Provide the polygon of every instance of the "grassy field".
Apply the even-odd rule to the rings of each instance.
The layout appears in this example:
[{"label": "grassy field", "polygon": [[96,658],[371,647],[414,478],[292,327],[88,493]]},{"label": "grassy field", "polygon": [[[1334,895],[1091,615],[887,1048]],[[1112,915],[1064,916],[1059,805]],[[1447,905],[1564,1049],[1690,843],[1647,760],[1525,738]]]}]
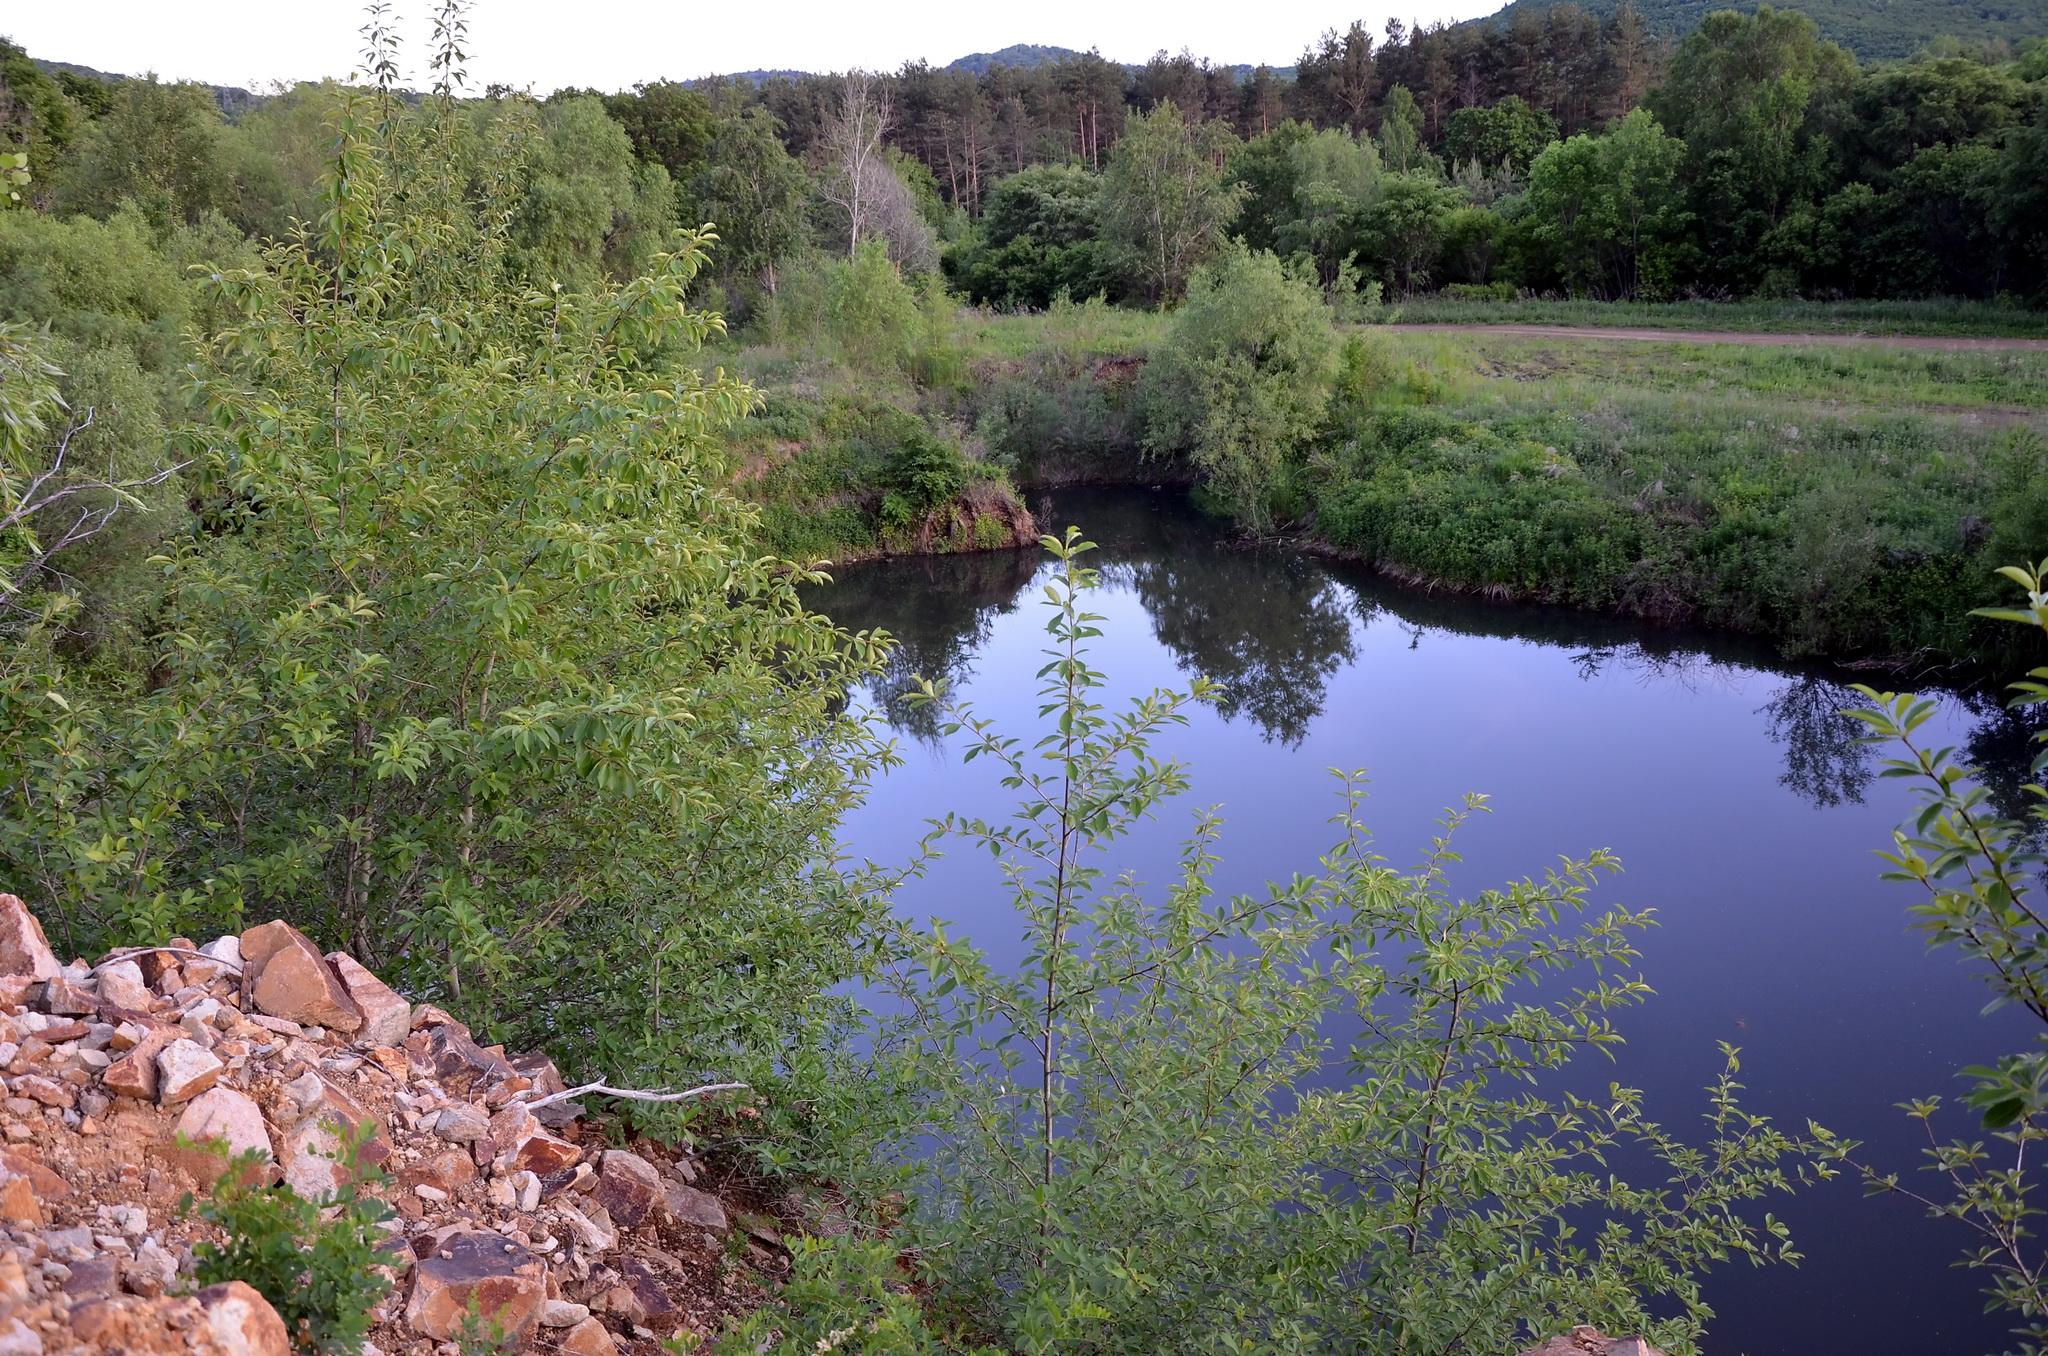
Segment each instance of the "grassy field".
[{"label": "grassy field", "polygon": [[1853,347],[1783,347],[1532,340],[1500,335],[1384,332],[1370,336],[1391,379],[1367,407],[1352,411],[1294,474],[1295,511],[1317,538],[1423,580],[1652,617],[1717,623],[1774,637],[1788,651],[1935,660],[1980,648],[1984,632],[1964,614],[1996,596],[1992,566],[2048,552],[2048,352],[1969,353]]},{"label": "grassy field", "polygon": [[1630,328],[1700,329],[1754,332],[2048,338],[2048,311],[2030,310],[1994,302],[1954,300],[1813,302],[1800,300],[1716,302],[1608,303],[1586,300],[1467,301],[1447,298],[1419,298],[1385,307],[1374,318],[1381,323],[1454,324],[1535,324]]}]

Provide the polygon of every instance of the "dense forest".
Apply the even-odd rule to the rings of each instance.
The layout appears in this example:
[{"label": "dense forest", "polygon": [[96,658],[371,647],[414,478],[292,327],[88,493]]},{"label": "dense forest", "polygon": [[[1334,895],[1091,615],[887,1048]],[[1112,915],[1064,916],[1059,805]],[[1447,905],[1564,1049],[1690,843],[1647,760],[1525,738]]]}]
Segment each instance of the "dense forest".
[{"label": "dense forest", "polygon": [[[1717,13],[1675,44],[1630,4],[1599,18],[1569,3],[1480,24],[1326,32],[1285,76],[1162,53],[1135,69],[1086,53],[964,70],[909,63],[896,73],[658,82],[619,93],[560,89],[545,99],[548,149],[521,227],[529,248],[565,281],[624,272],[676,223],[716,222],[724,243],[716,262],[729,313],[746,314],[802,249],[881,230],[898,265],[932,270],[982,304],[1044,307],[1057,292],[1151,301],[1177,294],[1187,269],[1227,237],[1313,264],[1325,283],[1405,297],[1438,288],[1619,298],[2037,296],[2048,282],[2042,164],[2048,163],[2048,44],[1936,40],[1905,61],[1862,64],[1797,12]],[[248,237],[275,235],[309,211],[330,87],[303,86],[234,105],[228,119],[205,87],[46,74],[9,48],[5,135],[29,155],[28,201],[47,210],[106,218],[131,201],[159,228],[220,218]],[[1136,205],[1133,175],[1179,177],[1187,201],[1158,219],[1197,238],[1168,247],[1188,262],[1140,267],[1127,239]],[[851,203],[827,203],[834,182],[852,184]]]}]

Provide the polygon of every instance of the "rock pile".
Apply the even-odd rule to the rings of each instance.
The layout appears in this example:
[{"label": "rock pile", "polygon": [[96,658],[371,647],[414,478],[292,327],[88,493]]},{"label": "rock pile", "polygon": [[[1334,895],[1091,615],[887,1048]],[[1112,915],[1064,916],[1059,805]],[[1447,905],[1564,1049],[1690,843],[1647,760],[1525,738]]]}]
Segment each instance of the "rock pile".
[{"label": "rock pile", "polygon": [[374,1190],[396,1209],[384,1253],[398,1282],[370,1334],[378,1352],[447,1356],[472,1304],[508,1334],[513,1347],[595,1356],[646,1351],[684,1327],[708,1333],[724,1314],[751,1308],[786,1261],[778,1220],[733,1208],[692,1155],[643,1140],[626,1149],[598,1143],[550,1059],[478,1045],[467,1028],[434,1006],[414,1006],[345,954],[326,954],[281,920],[199,946],[186,939],[62,966],[32,913],[12,894],[0,897],[0,1286],[0,1356],[181,1352],[218,1356],[289,1356],[285,1325],[264,1298],[240,1282],[189,1293],[193,1246],[210,1227],[176,1210],[185,1192],[211,1190],[225,1159],[187,1145],[211,1140],[264,1155],[274,1176],[311,1198],[340,1186],[342,1133],[368,1136],[359,1159],[385,1170]]},{"label": "rock pile", "polygon": [[1571,1329],[1569,1333],[1553,1338],[1539,1346],[1526,1349],[1517,1356],[1665,1356],[1640,1336],[1607,1337],[1591,1326],[1581,1325]]}]

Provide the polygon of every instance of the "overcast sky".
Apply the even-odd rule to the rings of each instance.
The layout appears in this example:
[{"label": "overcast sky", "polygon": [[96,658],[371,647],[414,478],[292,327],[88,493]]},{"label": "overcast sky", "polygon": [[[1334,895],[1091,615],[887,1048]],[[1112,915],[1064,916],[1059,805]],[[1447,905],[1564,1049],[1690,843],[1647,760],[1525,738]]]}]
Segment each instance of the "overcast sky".
[{"label": "overcast sky", "polygon": [[[1113,60],[1140,62],[1159,49],[1188,50],[1221,63],[1290,64],[1320,31],[1362,18],[1376,34],[1393,14],[1407,22],[1466,19],[1497,10],[1503,0],[1425,0],[1416,7],[1389,0],[1201,0],[1178,4],[1106,4],[1099,0],[1030,0],[1024,5],[927,0],[859,4],[846,0],[741,0],[737,3],[680,3],[676,0],[480,0],[472,12],[472,79],[549,91],[565,85],[620,89],[641,81],[752,69],[840,70],[854,65],[889,70],[916,58],[942,65],[962,55],[1023,42],[1098,50]],[[255,88],[277,81],[347,75],[356,63],[363,12],[352,0],[18,0],[5,5],[0,30],[38,56],[125,74],[145,73]],[[429,0],[397,0],[406,33],[423,35]],[[409,71],[422,55],[416,45],[406,53]]]}]

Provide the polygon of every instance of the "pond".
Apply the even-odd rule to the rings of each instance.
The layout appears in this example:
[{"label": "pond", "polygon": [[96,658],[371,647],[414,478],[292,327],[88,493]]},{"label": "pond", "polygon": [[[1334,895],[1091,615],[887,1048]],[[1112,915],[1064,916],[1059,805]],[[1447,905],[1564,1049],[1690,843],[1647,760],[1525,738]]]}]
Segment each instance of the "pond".
[{"label": "pond", "polygon": [[[1210,677],[1225,697],[1162,743],[1191,764],[1193,792],[1118,848],[1116,863],[1164,882],[1194,808],[1216,805],[1226,821],[1217,886],[1232,893],[1314,868],[1339,807],[1329,769],[1368,769],[1372,792],[1364,811],[1380,852],[1398,866],[1418,860],[1444,810],[1468,792],[1486,793],[1490,810],[1461,831],[1455,884],[1468,892],[1604,846],[1626,865],[1595,899],[1656,909],[1660,925],[1642,938],[1642,970],[1657,997],[1619,1018],[1628,1043],[1612,1065],[1588,1055],[1577,1076],[1644,1088],[1650,1113],[1672,1128],[1695,1126],[1724,1041],[1741,1047],[1746,1104],[1797,1130],[1810,1118],[1865,1143],[1868,1156],[1914,1178],[1924,1143],[1896,1103],[1963,1090],[1955,1071],[2018,1048],[2032,1033],[2015,1013],[1979,1016],[1986,992],[1950,953],[1929,954],[1906,926],[1913,888],[1881,882],[1875,856],[1911,804],[1901,784],[1874,779],[1878,754],[1855,743],[1847,672],[1789,666],[1741,639],[1636,625],[1562,609],[1510,605],[1406,590],[1359,568],[1232,542],[1169,491],[1064,491],[1031,503],[1043,529],[1078,523],[1102,549],[1090,557],[1108,576],[1091,609],[1108,615],[1092,655],[1119,695]],[[905,758],[844,826],[851,852],[880,862],[905,860],[931,818],[952,811],[998,817],[1011,804],[995,775],[894,700],[916,672],[949,680],[956,696],[1016,734],[1032,731],[1044,617],[1033,586],[1043,555],[1012,552],[870,563],[846,569],[811,601],[847,627],[885,627],[902,641],[895,667],[861,696],[897,726]],[[2008,1324],[1982,1314],[1979,1274],[1951,1267],[1968,1238],[1898,1199],[1869,1199],[1843,1181],[1769,1202],[1806,1256],[1799,1268],[1728,1267],[1711,1278],[1712,1356],[2000,1350]],[[1017,930],[988,859],[955,850],[897,901],[911,918],[943,917],[1004,960],[1016,954]],[[2027,732],[1988,701],[1946,696],[1939,721],[1945,741],[2016,775],[2028,758]]]}]

